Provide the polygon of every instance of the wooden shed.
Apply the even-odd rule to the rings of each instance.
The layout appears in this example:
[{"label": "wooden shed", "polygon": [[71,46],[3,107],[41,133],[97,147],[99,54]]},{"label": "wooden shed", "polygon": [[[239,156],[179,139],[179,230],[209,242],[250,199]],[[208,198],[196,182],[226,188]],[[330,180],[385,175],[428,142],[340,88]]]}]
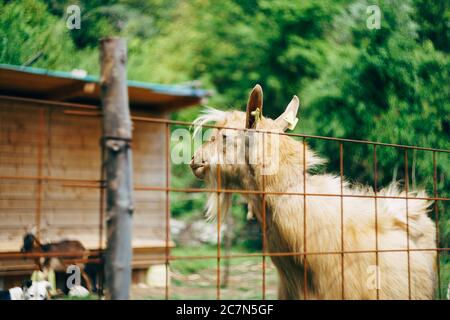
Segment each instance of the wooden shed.
[{"label": "wooden shed", "polygon": [[[24,234],[34,228],[42,241],[57,241],[64,238],[77,239],[87,248],[94,251],[105,247],[105,228],[102,220],[99,182],[101,178],[101,122],[98,78],[75,71],[71,73],[0,64],[0,287],[10,285],[19,278],[29,275],[37,267],[33,261],[13,254],[19,252]],[[133,221],[133,275],[135,281],[141,280],[143,273],[157,256],[164,254],[166,246],[166,191],[136,190],[135,195],[135,211]],[[133,151],[134,183],[138,186],[153,186],[166,187],[166,172],[165,145],[167,136],[165,123],[134,121],[133,140],[132,145]],[[171,111],[201,103],[206,91],[186,86],[172,86],[129,81],[129,99],[132,117],[167,118]],[[92,116],[96,111],[100,116]]]}]

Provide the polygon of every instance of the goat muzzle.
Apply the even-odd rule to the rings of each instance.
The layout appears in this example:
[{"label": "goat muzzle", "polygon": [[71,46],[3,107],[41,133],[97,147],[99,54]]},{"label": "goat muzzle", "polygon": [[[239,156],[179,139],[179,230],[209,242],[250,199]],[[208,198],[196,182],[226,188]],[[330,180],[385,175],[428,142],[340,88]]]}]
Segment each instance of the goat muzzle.
[{"label": "goat muzzle", "polygon": [[203,160],[202,163],[195,162],[193,158],[190,163],[190,166],[193,173],[196,177],[200,179],[204,179],[205,175],[206,164]]}]

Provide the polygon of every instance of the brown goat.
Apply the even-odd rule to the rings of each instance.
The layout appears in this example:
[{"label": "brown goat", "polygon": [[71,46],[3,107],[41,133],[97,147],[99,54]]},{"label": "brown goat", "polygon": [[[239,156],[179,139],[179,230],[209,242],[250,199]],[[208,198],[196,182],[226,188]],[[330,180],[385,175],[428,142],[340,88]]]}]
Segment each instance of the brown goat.
[{"label": "brown goat", "polygon": [[[65,273],[68,267],[73,260],[89,258],[86,252],[87,250],[79,240],[62,240],[57,242],[41,244],[34,234],[28,232],[24,237],[21,252],[26,253],[52,253],[56,254],[60,253],[64,254],[64,257],[45,257],[37,258],[36,262],[40,270],[46,273],[51,270]],[[81,275],[85,282],[87,288],[90,292],[92,288],[91,280],[84,270],[84,264],[77,264],[81,271]],[[66,254],[70,253],[70,255],[66,255]]]}]

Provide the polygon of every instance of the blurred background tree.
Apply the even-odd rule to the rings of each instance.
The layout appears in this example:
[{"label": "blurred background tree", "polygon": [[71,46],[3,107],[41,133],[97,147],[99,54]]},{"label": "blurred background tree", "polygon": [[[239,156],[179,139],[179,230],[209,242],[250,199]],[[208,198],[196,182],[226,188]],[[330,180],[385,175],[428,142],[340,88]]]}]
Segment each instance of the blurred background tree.
[{"label": "blurred background tree", "polygon": [[[40,56],[32,66],[60,70],[85,69],[92,74],[98,74],[97,39],[107,35],[127,36],[129,51],[128,75],[130,79],[174,84],[200,80],[204,87],[215,92],[208,104],[223,109],[232,108],[243,109],[249,89],[257,83],[263,84],[265,96],[265,111],[268,116],[277,116],[295,93],[302,99],[299,124],[295,132],[301,133],[450,149],[450,2],[446,0],[385,0],[381,1],[349,0],[298,1],[240,0],[219,1],[207,0],[97,0],[91,1],[26,0],[22,1],[0,1],[0,62],[21,65],[31,64],[33,57]],[[373,147],[344,143],[345,174],[352,179],[373,184]],[[433,162],[431,152],[409,150],[407,155],[411,186],[424,186],[433,195]],[[378,185],[384,185],[395,179],[404,179],[404,151],[380,146],[377,151],[379,175]],[[202,214],[203,198],[177,194],[173,198],[172,212],[176,218]],[[450,160],[448,154],[437,155],[437,192],[443,196],[450,196]],[[324,156],[330,159],[328,170],[339,172],[339,144],[312,140],[311,144]],[[81,7],[81,30],[68,30],[65,26],[65,8],[73,3]],[[447,204],[440,202],[442,246],[450,247],[450,215]],[[172,183],[177,186],[199,186],[198,182],[180,166],[174,166]],[[377,4],[382,12],[380,29],[368,29],[366,7]],[[199,107],[174,113],[174,119],[191,121],[198,114]],[[235,216],[244,216],[245,206],[239,205],[234,210]]]}]

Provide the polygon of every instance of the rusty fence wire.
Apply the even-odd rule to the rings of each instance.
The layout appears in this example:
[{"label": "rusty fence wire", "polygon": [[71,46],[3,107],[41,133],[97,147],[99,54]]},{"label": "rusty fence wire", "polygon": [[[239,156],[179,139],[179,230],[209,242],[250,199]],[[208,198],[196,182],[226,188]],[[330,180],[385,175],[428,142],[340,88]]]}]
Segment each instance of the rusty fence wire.
[{"label": "rusty fence wire", "polygon": [[[303,158],[303,192],[285,192],[264,190],[264,180],[262,190],[227,189],[220,187],[220,165],[217,166],[217,178],[219,182],[217,188],[193,188],[189,187],[177,188],[171,186],[171,161],[170,156],[171,144],[171,127],[176,126],[190,128],[193,123],[142,116],[131,116],[132,120],[137,126],[141,123],[152,123],[164,127],[164,154],[165,160],[164,185],[135,185],[133,190],[140,191],[165,193],[164,217],[165,221],[164,239],[165,245],[163,257],[158,258],[165,266],[165,276],[164,299],[171,299],[170,272],[170,265],[173,261],[216,260],[215,299],[221,299],[221,262],[226,259],[261,258],[261,297],[265,300],[267,287],[266,275],[267,257],[290,257],[299,256],[303,257],[304,264],[308,265],[308,257],[316,255],[340,255],[341,293],[342,300],[346,298],[344,286],[345,282],[345,274],[344,255],[362,253],[372,253],[376,255],[376,265],[379,266],[379,253],[392,252],[406,252],[408,256],[408,267],[409,299],[411,295],[410,253],[417,251],[435,251],[437,255],[437,281],[438,291],[436,298],[440,299],[445,298],[443,293],[447,285],[441,277],[441,256],[449,254],[450,248],[440,246],[441,238],[439,232],[441,225],[450,223],[440,220],[445,218],[445,204],[444,212],[440,212],[439,203],[447,204],[450,199],[446,193],[441,196],[438,187],[438,154],[446,157],[450,156],[450,150],[386,143],[291,133],[276,133],[294,138],[302,142],[304,146],[313,141],[326,141],[338,144],[339,156],[339,164],[340,192],[336,194],[308,192],[306,173],[306,151],[298,155]],[[262,252],[223,254],[221,248],[222,213],[219,203],[217,207],[217,255],[191,255],[175,256],[171,254],[171,231],[170,223],[171,215],[171,193],[218,193],[228,193],[260,195],[262,200]],[[35,223],[37,227],[37,237],[40,237],[41,214],[43,205],[42,190],[43,184],[53,184],[61,188],[84,188],[98,190],[98,249],[85,252],[90,258],[74,259],[79,263],[102,263],[105,237],[104,222],[105,217],[104,170],[100,164],[98,179],[79,179],[71,177],[46,175],[43,170],[44,166],[42,152],[48,133],[46,119],[53,108],[60,110],[67,116],[76,117],[101,117],[101,111],[97,106],[68,103],[54,103],[34,99],[16,98],[2,96],[1,98],[24,103],[31,103],[40,107],[32,107],[38,112],[29,114],[37,118],[38,134],[36,139],[38,151],[36,155],[37,170],[35,175],[19,176],[1,172],[0,182],[19,181],[28,181],[36,183],[37,190],[34,194],[35,207]],[[421,151],[429,153],[433,168],[433,192],[431,197],[419,197],[414,199],[434,201],[434,221],[437,232],[436,236],[437,248],[410,249],[409,236],[408,206],[409,170],[409,152]],[[267,246],[266,223],[266,198],[268,196],[294,195],[303,197],[303,241],[305,250],[301,252],[269,252]],[[315,252],[306,250],[308,240],[306,236],[308,208],[306,206],[306,197],[338,197],[340,201],[340,225],[336,226],[340,231],[340,251]],[[375,210],[375,250],[344,250],[344,198],[355,197],[373,199]],[[378,232],[378,199],[403,199],[406,203],[406,211],[407,249],[379,249]],[[364,145],[371,149],[370,156],[373,166],[373,195],[353,195],[344,193],[344,172],[345,146],[350,144]],[[379,194],[379,159],[378,150],[383,147],[396,149],[403,153],[405,196],[388,196]],[[73,257],[73,253],[42,253],[0,252],[0,262],[7,259],[52,257]],[[305,265],[303,282],[305,299],[307,299],[307,289],[308,281],[307,268]],[[0,108],[2,118],[1,127],[7,122],[8,110]],[[213,125],[203,125],[204,128],[213,128],[237,130],[229,127],[220,127]],[[98,142],[100,163],[103,163],[103,153]],[[263,130],[252,130],[256,132],[271,133]],[[189,169],[185,174],[192,174]],[[379,289],[376,296],[379,300]],[[101,281],[99,287],[104,288]]]}]

